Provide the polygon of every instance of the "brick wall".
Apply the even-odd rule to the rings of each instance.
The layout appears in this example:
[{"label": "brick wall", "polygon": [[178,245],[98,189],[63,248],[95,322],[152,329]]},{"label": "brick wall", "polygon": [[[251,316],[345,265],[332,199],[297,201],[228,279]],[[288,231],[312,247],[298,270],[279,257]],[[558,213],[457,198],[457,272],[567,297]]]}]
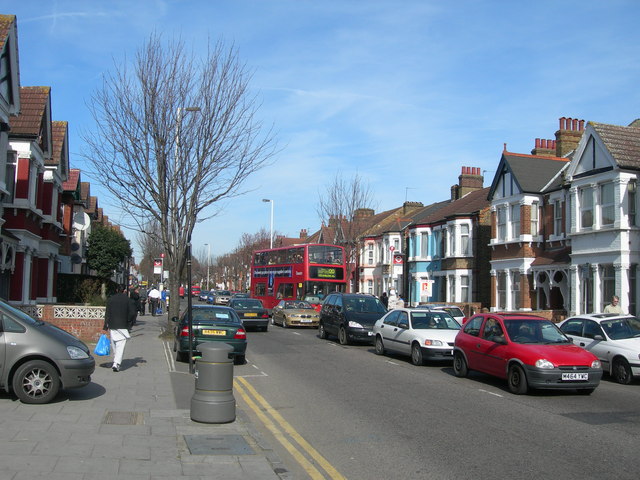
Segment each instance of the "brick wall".
[{"label": "brick wall", "polygon": [[60,305],[44,304],[46,305],[28,306],[20,308],[26,313],[33,317],[50,323],[74,335],[86,343],[96,343],[99,337],[103,332],[104,316],[105,307]]}]

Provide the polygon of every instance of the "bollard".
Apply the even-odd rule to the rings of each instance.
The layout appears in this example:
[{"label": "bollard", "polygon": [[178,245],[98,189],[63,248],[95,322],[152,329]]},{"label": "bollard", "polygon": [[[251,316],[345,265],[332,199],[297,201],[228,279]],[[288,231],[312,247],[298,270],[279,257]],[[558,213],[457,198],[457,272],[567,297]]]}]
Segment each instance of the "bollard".
[{"label": "bollard", "polygon": [[202,357],[196,361],[196,374],[195,391],[191,401],[191,419],[196,422],[207,423],[226,423],[233,422],[236,416],[235,405],[235,399],[233,395],[233,358],[229,358],[233,347],[225,343],[214,343],[216,344],[202,343],[198,345]]}]

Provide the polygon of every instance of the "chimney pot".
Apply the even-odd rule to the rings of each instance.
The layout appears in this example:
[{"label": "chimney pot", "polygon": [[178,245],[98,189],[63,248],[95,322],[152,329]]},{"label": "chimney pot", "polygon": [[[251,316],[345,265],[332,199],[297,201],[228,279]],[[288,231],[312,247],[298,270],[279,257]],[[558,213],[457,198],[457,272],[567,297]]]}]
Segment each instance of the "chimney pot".
[{"label": "chimney pot", "polygon": [[585,121],[584,120],[580,120],[579,123],[579,130],[582,131],[584,130],[584,125]]},{"label": "chimney pot", "polygon": [[578,131],[578,127],[579,123],[578,119],[573,119],[573,123],[572,130],[574,131]]}]

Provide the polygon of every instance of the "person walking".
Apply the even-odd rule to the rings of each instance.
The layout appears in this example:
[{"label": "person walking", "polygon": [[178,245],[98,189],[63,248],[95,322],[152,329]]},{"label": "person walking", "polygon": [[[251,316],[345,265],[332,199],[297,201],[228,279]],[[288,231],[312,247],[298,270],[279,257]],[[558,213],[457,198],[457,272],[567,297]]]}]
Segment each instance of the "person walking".
[{"label": "person walking", "polygon": [[153,285],[152,288],[148,293],[148,299],[150,306],[152,316],[156,316],[160,299],[161,299],[161,294],[159,290]]},{"label": "person walking", "polygon": [[115,372],[119,372],[123,357],[125,348],[127,341],[130,337],[130,329],[135,319],[136,311],[134,301],[127,294],[126,287],[119,290],[119,292],[109,297],[106,304],[104,325],[103,330],[109,332],[113,348],[114,355],[112,369]]},{"label": "person walking", "polygon": [[147,294],[147,290],[144,288],[140,290],[140,308],[139,312],[143,317],[146,313]]},{"label": "person walking", "polygon": [[623,312],[619,304],[619,297],[614,295],[611,300],[611,303],[604,307],[604,313],[610,313],[623,314]]},{"label": "person walking", "polygon": [[135,325],[137,320],[137,315],[141,308],[140,303],[140,299],[139,288],[136,286],[130,290],[130,298],[134,301],[135,309],[135,314],[134,319],[132,325]]},{"label": "person walking", "polygon": [[386,292],[387,291],[383,292],[380,298],[381,303],[383,304],[385,308],[388,308],[388,297]]}]

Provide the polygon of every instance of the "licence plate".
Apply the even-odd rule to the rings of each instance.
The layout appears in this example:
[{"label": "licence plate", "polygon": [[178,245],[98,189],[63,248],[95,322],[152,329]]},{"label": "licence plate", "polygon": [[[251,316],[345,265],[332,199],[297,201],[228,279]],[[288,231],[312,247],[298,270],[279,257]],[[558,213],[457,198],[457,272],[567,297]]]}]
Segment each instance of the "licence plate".
[{"label": "licence plate", "polygon": [[313,321],[309,319],[301,319],[300,322],[303,323],[310,323]]},{"label": "licence plate", "polygon": [[222,330],[202,330],[202,334],[205,335],[224,336],[226,335],[226,331]]},{"label": "licence plate", "polygon": [[564,381],[579,381],[588,380],[588,373],[562,373],[561,379]]},{"label": "licence plate", "polygon": [[247,317],[257,317],[257,313],[245,313],[244,316]]}]

